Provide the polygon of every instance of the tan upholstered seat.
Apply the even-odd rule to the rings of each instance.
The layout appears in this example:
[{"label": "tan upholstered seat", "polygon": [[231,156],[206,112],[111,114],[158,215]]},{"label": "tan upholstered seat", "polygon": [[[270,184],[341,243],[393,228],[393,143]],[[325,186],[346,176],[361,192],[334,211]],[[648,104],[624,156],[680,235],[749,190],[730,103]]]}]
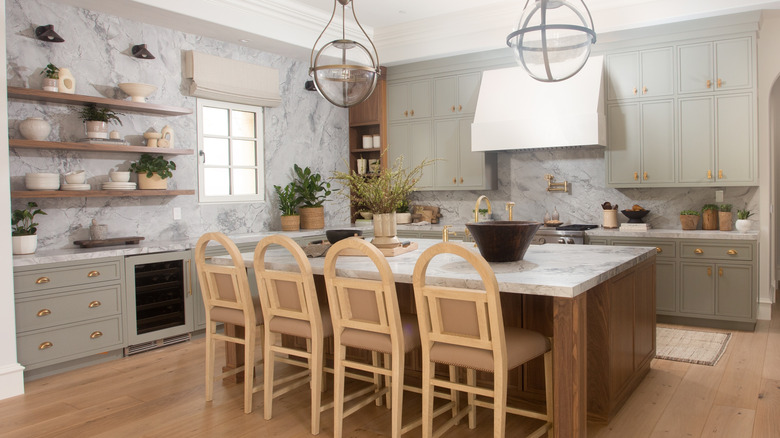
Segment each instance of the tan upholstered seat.
[{"label": "tan upholstered seat", "polygon": [[[539,437],[548,432],[552,435],[552,355],[550,339],[536,332],[524,329],[504,327],[498,285],[493,269],[479,254],[454,243],[440,243],[428,249],[419,257],[413,273],[413,283],[421,336],[423,357],[423,438],[430,438],[433,434],[433,392],[436,386],[468,393],[468,406],[436,432],[437,437],[468,413],[470,429],[476,428],[476,406],[487,407],[494,409],[494,437],[505,437],[506,412],[542,420],[546,422],[528,437]],[[546,397],[546,414],[506,406],[508,371],[544,354]],[[453,254],[467,261],[480,274],[484,289],[465,289],[430,285],[426,283],[426,273],[432,258],[442,254]],[[467,368],[467,384],[443,380],[435,376],[435,362]],[[476,370],[492,372],[494,377],[493,388],[478,387],[476,383]],[[476,395],[492,397],[493,403],[476,399]]]},{"label": "tan upholstered seat", "polygon": [[[254,386],[255,347],[257,327],[262,328],[263,320],[258,299],[252,296],[245,267],[240,252],[234,243],[221,232],[204,233],[196,244],[194,257],[205,308],[207,326],[206,331],[206,400],[211,401],[213,397],[213,381],[245,370],[244,383],[244,410],[246,414],[252,411],[252,394],[263,389],[262,385]],[[215,359],[215,343],[218,339],[244,345],[244,365],[214,377]],[[229,266],[208,263],[205,254],[206,248],[210,241],[214,241],[222,245],[232,259],[233,264]],[[217,323],[233,324],[245,328],[243,337],[230,336],[217,332]]]},{"label": "tan upholstered seat", "polygon": [[[299,245],[287,236],[275,235],[263,239],[258,244],[254,253],[254,268],[265,321],[264,366],[265,375],[264,416],[266,420],[271,419],[273,399],[311,381],[311,433],[315,435],[320,432],[320,413],[332,405],[323,406],[321,402],[323,379],[323,359],[324,339],[333,335],[333,330],[330,316],[326,308],[320,308],[317,298],[313,275],[309,261]],[[265,256],[271,245],[279,245],[292,255],[298,265],[298,272],[272,270],[265,267]],[[274,381],[274,364],[278,361],[305,368],[302,372]],[[307,339],[307,349],[303,350],[284,346],[277,342],[279,335],[291,335]],[[306,362],[288,359],[287,355],[303,358]]]}]

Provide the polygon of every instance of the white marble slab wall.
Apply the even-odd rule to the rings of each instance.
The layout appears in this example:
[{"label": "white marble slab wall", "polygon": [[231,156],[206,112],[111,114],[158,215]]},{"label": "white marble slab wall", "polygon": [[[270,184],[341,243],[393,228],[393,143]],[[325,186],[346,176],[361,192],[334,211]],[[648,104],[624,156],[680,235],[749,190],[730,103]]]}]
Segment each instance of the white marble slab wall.
[{"label": "white marble slab wall", "polygon": [[[196,238],[204,232],[217,230],[237,234],[281,229],[273,184],[286,185],[291,179],[293,163],[308,166],[328,177],[336,169],[344,171],[348,139],[348,111],[329,104],[316,93],[304,90],[304,83],[308,78],[308,63],[225,42],[42,0],[7,0],[6,5],[7,63],[8,85],[41,89],[41,69],[49,63],[69,68],[76,77],[76,93],[113,98],[126,98],[116,85],[121,82],[139,82],[152,84],[158,87],[149,102],[195,109],[196,99],[187,96],[187,81],[183,79],[182,68],[185,50],[193,50],[279,69],[282,105],[265,109],[265,202],[209,205],[199,205],[195,196],[137,198],[47,198],[35,200],[49,215],[39,218],[39,246],[46,248],[72,247],[72,240],[88,238],[88,226],[93,218],[109,226],[109,236],[144,236],[148,241]],[[108,180],[108,170],[126,170],[138,154],[121,154],[18,150],[11,149],[11,190],[24,190],[24,174],[28,172],[50,172],[63,173],[76,169],[84,169],[93,188]],[[83,126],[75,111],[78,107],[9,101],[9,137],[20,138],[17,125],[27,117],[42,117],[52,125],[50,141],[73,141],[83,137]],[[142,145],[141,134],[152,127],[158,131],[166,124],[174,128],[176,147],[196,149],[196,119],[194,113],[188,116],[160,117],[132,114],[122,115],[123,126],[112,127],[133,144]],[[178,167],[168,188],[197,189],[196,156],[173,157]],[[347,201],[334,195],[325,205],[326,225],[348,222]],[[51,23],[66,42],[44,43],[34,38],[34,27]],[[130,56],[131,46],[144,43],[156,59],[142,60]],[[173,220],[173,207],[181,207],[182,220]],[[28,199],[14,199],[12,208],[21,208]]]},{"label": "white marble slab wall", "polygon": [[[620,210],[638,204],[651,211],[645,219],[655,229],[680,229],[679,212],[686,209],[700,210],[703,205],[729,203],[733,205],[734,221],[737,209],[747,208],[756,214],[751,219],[757,221],[759,208],[758,187],[736,187],[724,189],[724,202],[715,202],[715,188],[669,188],[619,189],[607,188],[605,182],[605,164],[603,148],[581,148],[546,149],[504,152],[498,152],[498,189],[493,191],[446,191],[416,192],[412,203],[441,206],[442,224],[473,222],[474,203],[479,195],[484,194],[491,200],[495,219],[506,219],[505,203],[509,201],[515,202],[514,219],[542,221],[545,213],[557,209],[563,222],[568,223],[601,224],[603,220],[601,204],[606,201],[619,205]],[[552,174],[557,182],[567,181],[570,187],[569,192],[548,192],[545,174]],[[619,213],[619,223],[627,222],[627,218]]]}]

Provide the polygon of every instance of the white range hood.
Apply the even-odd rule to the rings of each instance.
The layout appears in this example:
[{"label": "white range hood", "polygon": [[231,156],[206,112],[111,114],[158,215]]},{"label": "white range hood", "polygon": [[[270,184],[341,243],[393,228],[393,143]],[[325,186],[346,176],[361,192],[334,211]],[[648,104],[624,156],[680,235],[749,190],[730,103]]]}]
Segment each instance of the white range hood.
[{"label": "white range hood", "polygon": [[472,151],[488,151],[597,145],[606,146],[606,133],[602,82],[603,56],[591,56],[581,71],[571,78],[561,82],[545,83],[533,79],[520,67],[485,71],[482,78],[472,130]]}]

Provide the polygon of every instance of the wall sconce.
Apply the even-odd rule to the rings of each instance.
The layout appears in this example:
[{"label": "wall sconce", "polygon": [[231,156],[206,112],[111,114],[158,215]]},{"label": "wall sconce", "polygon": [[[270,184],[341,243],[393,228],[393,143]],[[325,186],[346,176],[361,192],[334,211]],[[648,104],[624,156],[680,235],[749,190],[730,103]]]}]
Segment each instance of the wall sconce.
[{"label": "wall sconce", "polygon": [[64,39],[57,34],[54,30],[54,26],[50,24],[43,26],[38,26],[35,30],[35,35],[37,39],[48,42],[64,42]]},{"label": "wall sconce", "polygon": [[554,182],[554,176],[550,174],[546,174],[545,177],[548,183],[547,191],[557,191],[568,192],[568,181],[558,182]]},{"label": "wall sconce", "polygon": [[146,48],[146,44],[139,44],[141,45],[136,45],[132,47],[131,52],[132,52],[132,56],[137,58],[144,59],[156,59]]}]

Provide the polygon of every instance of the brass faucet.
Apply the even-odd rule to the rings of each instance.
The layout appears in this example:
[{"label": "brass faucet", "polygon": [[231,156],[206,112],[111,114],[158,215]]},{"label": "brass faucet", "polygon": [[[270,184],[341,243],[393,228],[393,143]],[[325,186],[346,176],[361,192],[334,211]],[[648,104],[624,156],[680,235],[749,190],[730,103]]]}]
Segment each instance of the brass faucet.
[{"label": "brass faucet", "polygon": [[508,210],[508,220],[511,221],[513,220],[513,206],[516,204],[513,202],[507,202],[506,205],[506,210]]},{"label": "brass faucet", "polygon": [[442,230],[442,241],[444,242],[448,242],[449,240],[449,235],[456,236],[456,232],[452,231],[448,231],[451,226],[452,225],[445,225]]},{"label": "brass faucet", "polygon": [[476,202],[474,210],[474,223],[478,222],[479,214],[479,209],[482,199],[484,199],[487,204],[487,206],[488,214],[492,214],[492,208],[489,200],[486,195],[482,195],[480,196],[479,196]]}]

